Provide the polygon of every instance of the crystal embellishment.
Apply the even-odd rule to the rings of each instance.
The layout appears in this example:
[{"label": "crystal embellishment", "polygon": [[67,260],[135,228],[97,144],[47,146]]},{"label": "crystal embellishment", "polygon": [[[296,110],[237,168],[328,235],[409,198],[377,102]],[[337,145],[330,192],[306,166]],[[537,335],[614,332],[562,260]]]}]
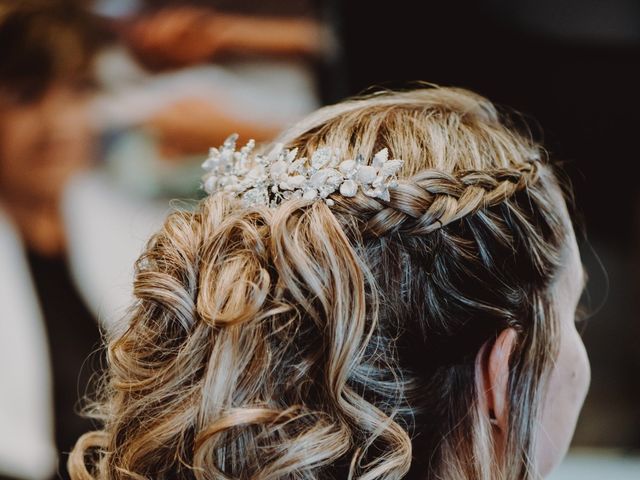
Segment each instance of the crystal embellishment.
[{"label": "crystal embellishment", "polygon": [[313,153],[310,159],[297,157],[297,149],[287,149],[281,144],[275,144],[269,152],[263,155],[252,155],[256,143],[252,140],[236,152],[237,133],[227,138],[219,148],[211,148],[208,157],[202,166],[206,172],[203,178],[203,188],[209,195],[222,191],[241,198],[245,205],[263,205],[276,208],[283,200],[302,198],[308,200],[322,199],[331,207],[335,202],[328,196],[336,192],[345,197],[354,197],[360,189],[367,196],[389,201],[389,189],[397,186],[396,174],[405,162],[399,159],[389,159],[388,149],[384,148],[375,154],[369,164],[362,155],[357,155],[355,159],[342,159],[339,151],[326,147],[320,148]]}]

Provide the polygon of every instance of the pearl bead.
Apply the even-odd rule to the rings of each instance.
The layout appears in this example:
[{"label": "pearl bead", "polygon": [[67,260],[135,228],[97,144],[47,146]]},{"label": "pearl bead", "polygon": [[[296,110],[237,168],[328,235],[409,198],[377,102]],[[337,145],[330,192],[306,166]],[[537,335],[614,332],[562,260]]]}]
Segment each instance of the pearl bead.
[{"label": "pearl bead", "polygon": [[317,191],[314,189],[310,189],[306,191],[305,191],[302,197],[303,199],[308,200],[314,200],[317,196]]},{"label": "pearl bead", "polygon": [[367,165],[361,167],[358,171],[357,176],[357,180],[361,183],[369,184],[374,181],[377,175],[376,170],[374,167]]},{"label": "pearl bead", "polygon": [[344,196],[348,197],[352,197],[356,195],[358,186],[356,182],[353,180],[349,179],[342,183],[340,187],[340,193]]}]

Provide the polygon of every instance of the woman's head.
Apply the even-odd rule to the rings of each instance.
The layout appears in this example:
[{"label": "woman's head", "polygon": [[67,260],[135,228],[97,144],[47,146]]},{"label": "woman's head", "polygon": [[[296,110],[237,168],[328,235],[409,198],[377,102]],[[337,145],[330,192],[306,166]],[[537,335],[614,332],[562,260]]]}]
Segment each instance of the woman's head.
[{"label": "woman's head", "polygon": [[[241,202],[218,193],[202,201],[196,211],[172,213],[138,262],[134,291],[138,299],[126,330],[113,336],[109,345],[110,370],[101,412],[104,430],[86,436],[78,444],[69,464],[74,478],[88,478],[82,454],[91,447],[101,448],[94,475],[99,478],[260,478],[395,478],[508,479],[533,478],[557,462],[568,442],[588,383],[588,365],[572,319],[581,288],[581,268],[572,228],[552,167],[542,161],[540,148],[509,124],[487,100],[461,89],[431,88],[401,93],[385,92],[322,109],[292,128],[281,140],[304,156],[326,146],[369,158],[382,147],[405,162],[389,201],[369,197],[332,195],[333,206],[318,201],[286,200],[278,208],[244,207]],[[554,417],[547,406],[552,398],[565,409]]]}]

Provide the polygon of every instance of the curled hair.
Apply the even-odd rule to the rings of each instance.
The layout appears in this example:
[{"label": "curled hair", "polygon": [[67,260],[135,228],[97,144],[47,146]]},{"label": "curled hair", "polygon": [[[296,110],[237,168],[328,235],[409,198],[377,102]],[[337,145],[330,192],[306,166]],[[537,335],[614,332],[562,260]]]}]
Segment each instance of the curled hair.
[{"label": "curled hair", "polygon": [[[362,479],[435,478],[458,479],[533,479],[534,428],[546,381],[557,349],[558,335],[548,290],[558,270],[567,227],[561,217],[557,182],[539,147],[526,135],[518,132],[487,100],[461,89],[432,88],[405,92],[384,92],[321,109],[284,134],[281,141],[305,156],[326,145],[367,158],[384,146],[406,162],[388,202],[359,194],[351,198],[333,195],[334,205],[300,199],[286,201],[277,208],[248,207],[219,193],[203,200],[195,211],[172,212],[137,263],[135,286],[136,303],[126,330],[112,336],[108,345],[109,371],[97,412],[104,428],[81,437],[68,463],[73,479]],[[478,393],[478,352],[508,326],[519,332],[509,380],[510,419],[505,459],[496,455]]]}]

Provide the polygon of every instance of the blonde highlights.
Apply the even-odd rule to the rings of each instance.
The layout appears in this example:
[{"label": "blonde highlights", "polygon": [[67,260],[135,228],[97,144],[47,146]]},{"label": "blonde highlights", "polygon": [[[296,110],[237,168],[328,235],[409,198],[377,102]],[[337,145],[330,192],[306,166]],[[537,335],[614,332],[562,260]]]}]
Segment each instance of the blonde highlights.
[{"label": "blonde highlights", "polygon": [[[406,92],[385,92],[319,110],[284,134],[281,140],[305,156],[326,145],[367,157],[387,146],[392,156],[405,159],[400,185],[388,202],[359,194],[352,198],[334,195],[335,205],[291,199],[275,209],[244,206],[219,193],[202,201],[195,212],[175,211],[151,241],[136,266],[135,304],[127,329],[108,340],[109,372],[97,411],[104,429],[81,437],[68,463],[72,478],[78,479],[362,479],[435,478],[458,479],[535,479],[530,460],[534,443],[533,425],[558,340],[547,290],[558,268],[565,228],[551,194],[558,187],[549,166],[528,161],[542,152],[529,138],[507,125],[488,101],[462,89],[433,88]],[[510,380],[511,426],[504,460],[494,450],[490,425],[478,403],[476,357],[481,347],[507,326],[520,332]]]}]

